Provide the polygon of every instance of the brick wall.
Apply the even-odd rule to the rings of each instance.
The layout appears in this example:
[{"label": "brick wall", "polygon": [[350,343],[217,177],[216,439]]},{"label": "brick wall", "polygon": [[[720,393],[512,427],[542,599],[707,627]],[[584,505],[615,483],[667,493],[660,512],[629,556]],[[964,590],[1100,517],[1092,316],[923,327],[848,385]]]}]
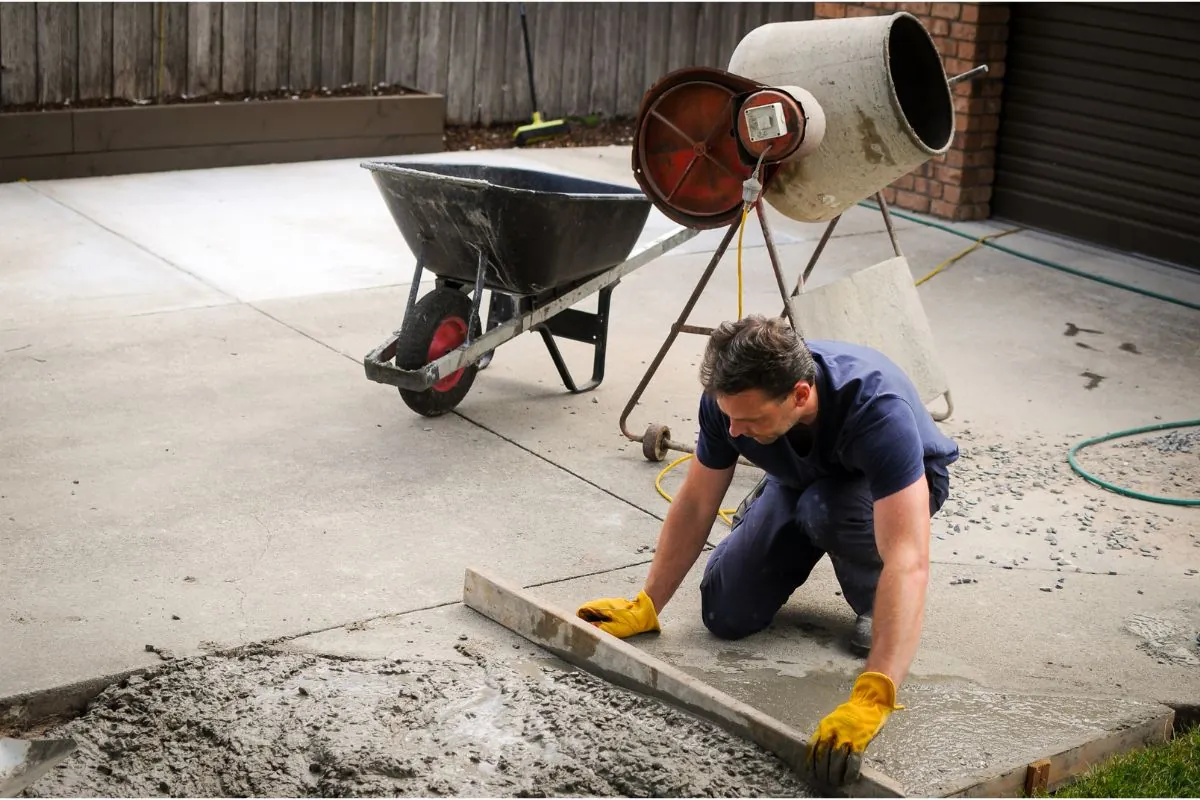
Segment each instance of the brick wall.
[{"label": "brick wall", "polygon": [[952,89],[956,114],[956,133],[950,150],[900,179],[884,190],[885,201],[901,208],[958,221],[984,219],[989,216],[1008,31],[1009,8],[1007,3],[815,3],[816,19],[882,15],[904,10],[916,16],[929,32],[941,56],[948,76],[953,77],[985,62],[990,69],[987,75],[957,84]]}]

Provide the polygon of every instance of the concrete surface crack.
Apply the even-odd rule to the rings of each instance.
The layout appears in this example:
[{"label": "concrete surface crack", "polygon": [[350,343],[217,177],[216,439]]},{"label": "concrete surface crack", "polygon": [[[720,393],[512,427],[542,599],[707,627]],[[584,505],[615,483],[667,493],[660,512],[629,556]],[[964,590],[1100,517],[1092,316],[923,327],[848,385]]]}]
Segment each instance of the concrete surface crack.
[{"label": "concrete surface crack", "polygon": [[482,423],[468,417],[460,411],[456,410],[451,412],[466,421],[494,435],[533,456],[585,483],[619,501],[661,522],[663,521],[663,517],[621,496],[574,471],[527,447]]}]

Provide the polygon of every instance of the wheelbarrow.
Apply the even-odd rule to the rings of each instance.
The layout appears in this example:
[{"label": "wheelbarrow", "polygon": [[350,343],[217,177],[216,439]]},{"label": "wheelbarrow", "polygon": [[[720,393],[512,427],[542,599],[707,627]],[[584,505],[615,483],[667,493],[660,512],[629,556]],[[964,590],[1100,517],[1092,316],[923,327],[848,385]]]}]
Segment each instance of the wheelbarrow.
[{"label": "wheelbarrow", "polygon": [[31,784],[43,776],[77,748],[73,739],[40,739],[24,740],[0,736],[0,797],[15,797]]},{"label": "wheelbarrow", "polygon": [[[478,164],[371,161],[360,165],[369,170],[404,240],[417,260],[401,327],[363,359],[369,380],[397,387],[404,403],[417,413],[431,418],[452,411],[467,395],[479,370],[486,368],[499,345],[526,331],[538,331],[566,389],[573,394],[592,390],[603,381],[611,295],[621,278],[696,235],[697,231],[682,227],[661,237],[631,255],[653,205],[638,188],[533,169]],[[556,337],[593,345],[592,378],[577,383],[558,349]],[[598,294],[597,312],[585,312],[571,307],[593,294]],[[436,276],[434,288],[419,298],[421,278],[427,269]],[[482,304],[484,291],[490,292],[485,331]]]}]

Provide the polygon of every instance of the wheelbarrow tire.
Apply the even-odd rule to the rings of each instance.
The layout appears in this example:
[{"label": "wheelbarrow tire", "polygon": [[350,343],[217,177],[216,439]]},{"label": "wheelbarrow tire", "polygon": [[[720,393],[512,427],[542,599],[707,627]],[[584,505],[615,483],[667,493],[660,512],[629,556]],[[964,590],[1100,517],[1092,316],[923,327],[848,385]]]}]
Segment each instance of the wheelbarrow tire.
[{"label": "wheelbarrow tire", "polygon": [[[472,303],[470,296],[461,290],[444,287],[439,287],[428,293],[417,302],[402,325],[396,348],[395,363],[398,368],[409,370],[419,369],[458,347],[465,341],[468,323],[471,317]],[[478,370],[478,364],[471,364],[443,378],[426,390],[399,389],[402,400],[413,411],[425,417],[437,417],[452,411],[465,397],[470,390]],[[479,324],[476,320],[472,336],[479,336]]]}]

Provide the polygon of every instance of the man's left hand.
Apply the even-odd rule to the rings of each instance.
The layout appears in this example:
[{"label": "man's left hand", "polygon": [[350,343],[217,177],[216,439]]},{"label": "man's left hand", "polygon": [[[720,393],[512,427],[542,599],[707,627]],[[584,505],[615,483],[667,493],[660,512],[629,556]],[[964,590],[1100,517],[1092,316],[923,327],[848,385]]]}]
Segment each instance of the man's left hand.
[{"label": "man's left hand", "polygon": [[805,769],[808,779],[829,787],[840,787],[858,780],[863,755],[868,745],[881,730],[891,712],[904,707],[896,705],[896,689],[892,680],[886,675],[876,672],[863,672],[856,681],[849,699],[823,719],[809,741],[805,758]]}]

